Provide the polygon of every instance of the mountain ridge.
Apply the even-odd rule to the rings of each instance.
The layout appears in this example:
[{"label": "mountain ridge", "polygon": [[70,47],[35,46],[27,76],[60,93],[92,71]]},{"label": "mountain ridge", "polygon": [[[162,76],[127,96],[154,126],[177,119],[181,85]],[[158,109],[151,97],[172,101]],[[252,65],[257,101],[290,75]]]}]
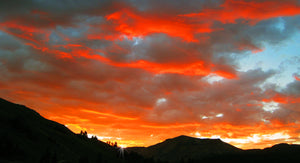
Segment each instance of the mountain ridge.
[{"label": "mountain ridge", "polygon": [[[184,135],[181,135],[176,137],[167,139],[164,141],[148,147],[131,147],[127,148],[129,152],[137,153],[147,158],[152,158],[156,161],[161,162],[168,162],[175,163],[188,162],[186,163],[195,162],[220,162],[224,161],[235,162],[266,162],[270,161],[275,162],[298,161],[300,160],[300,145],[296,144],[290,144],[284,143],[276,144],[270,147],[267,147],[263,149],[241,149],[229,144],[224,142],[220,139],[200,138],[196,138]],[[177,143],[181,144],[181,148],[176,145]],[[172,150],[167,149],[163,148],[166,146]]]},{"label": "mountain ridge", "polygon": [[154,160],[158,160],[174,162],[188,158],[199,160],[207,157],[211,157],[219,155],[229,154],[239,152],[243,151],[242,150],[229,144],[224,142],[219,139],[212,139],[206,138],[202,139],[181,135],[176,137],[168,139],[162,142],[148,147],[142,148],[136,147],[128,148],[128,152],[129,151],[135,152],[147,158],[154,158]]},{"label": "mountain ridge", "polygon": [[0,98],[0,126],[2,130],[0,130],[0,137],[1,143],[0,150],[5,152],[0,153],[0,161],[5,162],[44,162],[51,161],[78,162],[88,160],[93,162],[101,160],[101,162],[118,162],[118,158],[115,156],[115,152],[113,148],[104,142],[89,139],[81,135],[76,134],[63,125],[53,121],[44,118],[37,112],[23,105],[15,104]]}]

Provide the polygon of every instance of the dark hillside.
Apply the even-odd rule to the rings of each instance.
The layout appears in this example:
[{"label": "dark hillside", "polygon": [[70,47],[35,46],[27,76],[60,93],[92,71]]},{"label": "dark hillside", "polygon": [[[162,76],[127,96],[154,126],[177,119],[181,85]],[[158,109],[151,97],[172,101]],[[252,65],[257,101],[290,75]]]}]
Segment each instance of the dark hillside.
[{"label": "dark hillside", "polygon": [[75,134],[63,125],[46,119],[41,116],[36,112],[24,106],[12,103],[2,99],[0,99],[0,138],[1,142],[0,147],[1,152],[0,157],[0,162],[45,162],[57,162],[61,161],[70,162],[118,162],[118,158],[116,156],[116,149],[115,149],[107,144],[95,139],[90,139],[82,135]]},{"label": "dark hillside", "polygon": [[128,151],[136,152],[147,158],[154,158],[154,160],[159,161],[173,163],[183,163],[214,162],[233,162],[238,163],[243,162],[247,163],[274,162],[299,162],[300,158],[300,145],[278,144],[273,146],[269,148],[262,149],[243,150],[235,147],[218,139],[201,139],[185,136],[180,136],[172,139],[168,139],[163,142],[146,148],[144,147],[136,147],[128,148]]},{"label": "dark hillside", "polygon": [[152,157],[156,160],[175,162],[180,160],[195,159],[201,159],[209,157],[214,157],[220,155],[235,153],[243,151],[242,150],[224,142],[219,139],[200,139],[186,136],[182,136],[176,137],[172,139],[168,139],[161,143],[145,148],[136,148],[138,147],[129,148],[129,151],[133,151],[138,153],[146,157]]}]

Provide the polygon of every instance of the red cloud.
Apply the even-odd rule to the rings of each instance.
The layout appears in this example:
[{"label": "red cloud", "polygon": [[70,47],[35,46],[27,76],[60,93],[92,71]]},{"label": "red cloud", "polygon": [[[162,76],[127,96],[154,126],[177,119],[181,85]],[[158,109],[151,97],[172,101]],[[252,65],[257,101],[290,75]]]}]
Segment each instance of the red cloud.
[{"label": "red cloud", "polygon": [[[164,33],[174,37],[179,37],[188,42],[197,42],[200,41],[194,37],[198,33],[209,33],[219,29],[213,28],[212,25],[215,21],[219,21],[223,23],[235,23],[235,21],[239,19],[250,20],[252,24],[262,20],[282,16],[293,16],[300,13],[300,6],[297,6],[297,0],[281,1],[266,1],[262,2],[258,1],[240,1],[226,0],[218,9],[205,8],[200,12],[181,15],[155,15],[155,13],[146,13],[125,9],[115,12],[106,16],[106,19],[114,23],[114,25],[110,27],[121,33],[118,35],[125,35],[130,38],[139,36],[144,36],[155,33]],[[109,39],[116,38],[116,36],[102,35],[89,35],[89,38],[94,38]],[[255,51],[258,51],[256,47]]]},{"label": "red cloud", "polygon": [[8,33],[31,43],[37,44],[37,45],[41,46],[42,44],[43,43],[48,41],[49,40],[49,36],[51,33],[52,32],[33,26],[20,24],[20,22],[16,21],[6,21],[8,22],[4,22],[0,23],[0,29]]},{"label": "red cloud", "polygon": [[[233,72],[219,69],[215,71],[216,66],[212,64],[207,64],[203,61],[197,61],[189,63],[157,63],[144,60],[140,60],[132,62],[127,63],[117,62],[111,60],[96,53],[101,53],[105,54],[110,52],[98,49],[92,49],[86,46],[79,44],[73,44],[71,43],[63,45],[48,45],[47,42],[49,40],[49,36],[51,32],[33,27],[21,25],[14,23],[7,22],[3,24],[4,26],[4,30],[13,35],[27,41],[25,44],[29,45],[38,50],[52,54],[54,54],[60,58],[67,58],[71,59],[74,57],[82,57],[99,61],[113,66],[120,67],[136,68],[143,69],[152,73],[156,74],[169,73],[173,73],[192,76],[196,75],[205,76],[214,73],[225,78],[236,78],[236,74]],[[17,30],[21,31],[20,34],[12,31]],[[63,50],[60,48],[64,48]]]},{"label": "red cloud", "polygon": [[200,23],[196,23],[190,22],[188,20],[181,17],[169,15],[151,15],[148,13],[143,13],[139,12],[139,13],[125,9],[111,14],[106,16],[106,20],[115,22],[115,27],[114,27],[116,31],[120,32],[120,35],[125,35],[130,38],[140,36],[144,36],[155,33],[164,33],[174,37],[180,37],[186,41],[193,42],[198,42],[198,40],[194,38],[194,35],[198,33],[208,33],[213,31],[214,29],[211,28],[211,22],[209,21]]},{"label": "red cloud", "polygon": [[287,104],[300,103],[300,98],[298,97],[286,95],[277,93],[277,94],[272,97],[268,99],[263,99],[264,102],[270,102],[272,101],[283,104]]},{"label": "red cloud", "polygon": [[129,63],[118,63],[112,62],[111,64],[118,67],[122,67],[139,68],[149,71],[155,74],[169,73],[173,73],[178,74],[195,76],[196,75],[205,76],[211,74],[209,73],[214,73],[225,78],[231,79],[237,77],[235,73],[219,70],[215,71],[211,69],[215,66],[213,65],[205,65],[203,61],[193,62],[195,63],[177,64],[167,63],[165,64],[155,63],[143,60],[140,60],[135,62]]},{"label": "red cloud", "polygon": [[[130,38],[135,37],[145,36],[156,33],[164,33],[173,37],[178,37],[188,42],[196,42],[200,41],[194,36],[198,33],[208,33],[217,29],[212,28],[213,21],[220,21],[224,23],[228,22],[232,23],[239,18],[257,21],[278,16],[290,16],[300,13],[299,7],[294,5],[296,1],[277,2],[277,1],[254,2],[238,1],[226,1],[218,9],[203,9],[202,12],[183,15],[156,15],[149,12],[143,12],[131,9],[122,9],[106,16],[107,22],[101,25],[106,30],[111,30],[108,34],[104,32],[87,35],[87,39],[101,39],[112,40],[121,36],[125,35]],[[104,54],[109,52],[102,50],[97,50],[86,47],[83,45],[75,46],[71,43],[62,46],[67,50],[62,50],[54,46],[47,45],[51,31],[33,26],[29,25],[23,25],[21,18],[14,21],[10,21],[1,24],[3,30],[15,36],[28,41],[26,44],[31,46],[44,52],[53,53],[62,58],[84,57],[85,58],[97,60],[107,64],[119,67],[126,67],[143,69],[153,73],[174,73],[188,75],[206,75],[213,73],[226,78],[236,78],[235,72],[225,70],[218,68],[214,68],[213,64],[198,60],[194,62],[182,63],[177,64],[173,63],[164,64],[152,62],[145,60],[140,60],[124,63],[115,62],[103,56],[96,54],[99,52]],[[32,13],[40,16],[42,20],[49,20],[51,22],[49,14],[41,11],[32,11]],[[257,47],[246,45],[239,50],[252,49],[254,52],[262,50]],[[70,42],[70,39],[64,40]]]},{"label": "red cloud", "polygon": [[296,75],[294,75],[295,80],[300,81],[300,78]]},{"label": "red cloud", "polygon": [[237,19],[241,19],[250,20],[251,23],[254,24],[259,21],[263,20],[277,17],[282,16],[292,16],[296,15],[300,13],[300,7],[296,0],[291,0],[283,1],[279,0],[269,1],[246,1],[244,0],[240,1],[230,0],[226,0],[219,8],[215,9],[205,9],[198,13],[193,13],[181,15],[185,17],[196,18],[199,20],[210,20],[208,19],[220,21],[223,23],[235,23]]}]

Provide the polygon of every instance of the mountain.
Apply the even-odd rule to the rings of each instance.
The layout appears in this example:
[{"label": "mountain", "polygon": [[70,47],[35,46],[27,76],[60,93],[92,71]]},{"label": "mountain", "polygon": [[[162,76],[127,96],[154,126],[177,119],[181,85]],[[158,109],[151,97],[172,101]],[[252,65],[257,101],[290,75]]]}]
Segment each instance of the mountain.
[{"label": "mountain", "polygon": [[147,158],[151,158],[151,156],[155,160],[174,162],[185,161],[189,159],[198,160],[205,158],[215,157],[220,155],[231,154],[242,152],[242,150],[224,142],[219,139],[200,139],[182,135],[174,138],[165,140],[165,141],[152,146],[146,147],[148,148],[142,147],[133,147],[126,150],[137,153]]},{"label": "mountain", "polygon": [[275,162],[298,162],[300,159],[300,145],[278,144],[268,148],[263,149],[259,149],[243,150],[233,146],[224,142],[219,139],[200,139],[182,135],[182,136],[177,137],[170,139],[164,141],[155,145],[147,147],[136,147],[126,148],[130,152],[137,153],[147,158],[153,158],[156,162],[181,163],[212,162],[242,162],[246,163]]},{"label": "mountain", "polygon": [[44,118],[36,112],[24,106],[12,103],[0,98],[0,141],[1,139],[0,148],[0,162],[28,162],[32,163],[37,162],[96,162],[100,163],[103,162],[120,162],[120,160],[117,156],[117,152],[115,148],[107,144],[97,140],[96,138],[90,139],[84,134],[75,134],[63,125],[53,121]]},{"label": "mountain", "polygon": [[262,149],[258,149],[244,150],[243,152],[231,154],[229,155],[222,155],[218,157],[211,158],[207,158],[200,160],[203,162],[224,162],[224,161],[229,162],[233,162],[254,163],[261,163],[270,162],[274,163],[291,162],[299,162],[300,158],[300,145],[293,145],[282,143],[283,144],[278,144],[268,148]]}]

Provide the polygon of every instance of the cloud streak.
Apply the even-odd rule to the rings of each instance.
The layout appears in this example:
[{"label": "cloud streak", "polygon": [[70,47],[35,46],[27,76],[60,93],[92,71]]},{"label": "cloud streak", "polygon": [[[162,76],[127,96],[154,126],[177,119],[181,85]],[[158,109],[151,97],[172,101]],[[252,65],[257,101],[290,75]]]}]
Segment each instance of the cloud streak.
[{"label": "cloud streak", "polygon": [[81,111],[83,112],[95,114],[105,116],[119,119],[130,120],[137,120],[138,118],[127,117],[111,114],[107,113],[103,113],[91,110],[82,109]]}]

